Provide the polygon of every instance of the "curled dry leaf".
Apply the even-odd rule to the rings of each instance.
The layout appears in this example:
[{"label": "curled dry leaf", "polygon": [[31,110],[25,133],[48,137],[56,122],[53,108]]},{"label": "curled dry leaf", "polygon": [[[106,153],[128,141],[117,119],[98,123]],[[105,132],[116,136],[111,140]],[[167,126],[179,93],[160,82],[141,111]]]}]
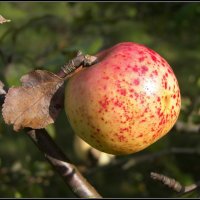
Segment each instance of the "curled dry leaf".
[{"label": "curled dry leaf", "polygon": [[64,83],[63,79],[52,73],[47,71],[41,70],[37,70],[25,75],[21,78],[22,86],[18,87],[14,87],[10,88],[6,96],[2,112],[5,123],[14,125],[14,130],[17,131],[22,128],[27,127],[35,129],[43,128],[49,124],[54,123],[57,116],[59,112],[63,107],[64,95]]},{"label": "curled dry leaf", "polygon": [[0,16],[0,24],[7,23],[5,22],[10,22],[12,20],[5,19],[1,14]]}]

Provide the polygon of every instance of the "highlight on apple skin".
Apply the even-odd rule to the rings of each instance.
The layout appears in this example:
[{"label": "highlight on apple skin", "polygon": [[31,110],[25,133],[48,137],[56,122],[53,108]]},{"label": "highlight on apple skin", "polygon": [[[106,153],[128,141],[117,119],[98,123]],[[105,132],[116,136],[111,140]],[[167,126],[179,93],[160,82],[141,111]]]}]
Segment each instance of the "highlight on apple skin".
[{"label": "highlight on apple skin", "polygon": [[181,102],[181,98],[179,86],[175,75],[172,69],[165,59],[160,56],[159,54],[143,45],[131,42],[122,42],[97,54],[98,62],[92,66],[84,69],[70,78],[66,86],[65,95],[65,111],[69,121],[75,133],[93,147],[103,152],[116,155],[131,154],[142,150],[149,146],[168,133],[176,122],[180,112]]}]

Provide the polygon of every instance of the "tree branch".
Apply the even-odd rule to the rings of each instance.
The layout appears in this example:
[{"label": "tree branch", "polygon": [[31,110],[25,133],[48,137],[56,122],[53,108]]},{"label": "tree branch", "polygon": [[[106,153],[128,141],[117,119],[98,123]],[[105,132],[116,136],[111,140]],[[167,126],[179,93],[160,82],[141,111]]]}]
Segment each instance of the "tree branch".
[{"label": "tree branch", "polygon": [[[58,147],[51,138],[45,130],[46,129],[41,129],[39,130],[31,130],[27,131],[27,133],[32,140],[37,146],[41,152],[45,155],[46,158],[49,162],[60,175],[64,180],[70,187],[76,196],[81,197],[89,198],[93,197],[101,197],[95,189],[91,186],[74,165],[70,163],[68,159]],[[64,78],[69,78],[74,72],[75,74],[77,69],[83,66],[83,67],[90,66],[96,62],[97,62],[97,57],[88,55],[84,55],[81,51],[78,51],[76,57],[71,60],[61,68],[61,69],[57,74],[59,77]]]},{"label": "tree branch", "polygon": [[[48,134],[45,129],[35,129],[26,128],[25,131],[29,137],[43,154],[48,161],[53,167],[58,174],[62,177],[65,182],[70,188],[74,194],[78,197],[85,198],[100,198],[100,195],[94,188],[82,175],[78,170],[76,166],[73,165],[65,155],[59,148]],[[97,57],[87,55],[83,55],[80,51],[77,56],[73,59],[66,65],[62,69],[58,74],[60,77],[65,78],[69,77],[72,73],[82,65],[84,66],[91,65]],[[0,100],[1,106],[5,99],[6,91],[2,89],[4,88],[3,82],[0,86]]]},{"label": "tree branch", "polygon": [[[62,177],[65,182],[70,188],[74,194],[78,197],[85,198],[98,198],[102,197],[100,195],[94,188],[82,175],[78,170],[69,160],[48,134],[45,129],[39,129],[35,130],[31,129],[26,129],[26,132],[29,137],[43,154],[48,161],[53,167],[58,174]],[[3,104],[5,96],[5,94],[1,94],[0,97],[0,103]]]},{"label": "tree branch", "polygon": [[152,179],[158,181],[162,183],[166,186],[177,192],[182,194],[182,195],[193,191],[199,187],[200,187],[200,182],[198,182],[194,184],[192,184],[188,186],[184,186],[176,180],[167,176],[165,176],[165,175],[153,172],[152,171],[150,175]]},{"label": "tree branch", "polygon": [[88,182],[81,174],[78,170],[69,160],[59,148],[48,134],[45,129],[41,129],[35,130],[31,129],[27,129],[27,134],[35,144],[55,170],[63,179],[67,185],[71,188],[73,192],[77,197],[90,198],[99,198],[101,197],[95,189]]}]

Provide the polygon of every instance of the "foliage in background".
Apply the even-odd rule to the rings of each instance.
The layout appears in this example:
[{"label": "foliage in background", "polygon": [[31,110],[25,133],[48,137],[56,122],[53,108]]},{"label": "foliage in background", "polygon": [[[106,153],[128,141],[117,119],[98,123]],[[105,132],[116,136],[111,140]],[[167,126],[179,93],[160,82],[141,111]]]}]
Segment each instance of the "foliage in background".
[{"label": "foliage in background", "polygon": [[[125,3],[104,3],[90,2],[86,3],[80,2],[75,3],[63,2],[46,3],[38,2],[0,2],[0,14],[11,21],[0,26],[0,78],[9,87],[19,85],[19,80],[22,75],[36,69],[43,69],[55,72],[67,61],[71,58],[76,50],[81,50],[85,53],[92,54],[122,41],[131,41],[144,44],[158,52],[168,61],[177,76],[182,94],[182,107],[179,121],[195,126],[200,124],[200,98],[199,94],[200,88],[200,30],[199,26],[200,8],[200,3]],[[10,127],[6,126],[1,117],[0,124],[0,197],[73,197],[73,195],[49,165],[24,133],[14,133]],[[199,172],[200,168],[199,162],[200,156],[195,154],[191,155],[169,154],[171,155],[162,156],[152,161],[145,161],[134,165],[128,169],[124,169],[121,164],[103,168],[94,166],[90,166],[85,174],[88,179],[104,197],[177,197],[174,192],[160,184],[150,179],[150,171],[156,171],[173,177],[186,185],[200,180]],[[174,147],[189,148],[200,148],[200,135],[192,132],[173,128],[169,134],[144,151],[126,157],[127,161],[148,153],[158,152]],[[63,110],[55,124],[47,127],[48,131],[58,144],[74,163],[80,164],[80,161],[76,155],[73,146],[74,135]],[[190,196],[197,197],[196,192]],[[118,160],[126,158],[118,156]]]}]

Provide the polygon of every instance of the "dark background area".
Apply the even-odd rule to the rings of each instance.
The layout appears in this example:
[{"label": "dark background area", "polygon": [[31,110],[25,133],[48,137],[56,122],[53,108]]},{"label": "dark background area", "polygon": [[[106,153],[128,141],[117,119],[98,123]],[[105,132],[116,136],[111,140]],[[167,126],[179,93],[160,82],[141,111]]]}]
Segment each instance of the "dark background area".
[{"label": "dark background area", "polygon": [[[181,112],[177,123],[170,133],[148,148],[136,154],[116,157],[118,164],[109,164],[103,167],[97,165],[87,166],[87,162],[81,162],[75,152],[73,144],[74,134],[69,124],[64,111],[60,113],[56,123],[47,127],[49,133],[72,161],[79,166],[86,167],[83,173],[103,197],[179,197],[174,191],[157,182],[153,181],[149,176],[152,171],[164,174],[174,178],[184,185],[189,185],[200,180],[200,133],[197,129],[200,123],[200,26],[200,3],[129,3],[125,2],[111,3],[79,2],[75,3],[63,2],[46,3],[38,2],[0,2],[0,14],[12,22],[0,25],[0,78],[8,87],[20,85],[19,77],[35,69],[43,69],[55,72],[70,59],[76,50],[81,50],[85,53],[94,54],[101,50],[123,41],[130,41],[143,44],[155,50],[167,60],[173,69],[177,77],[181,91],[182,101]],[[39,152],[23,131],[17,133],[13,131],[11,126],[5,125],[1,116],[0,121],[0,197],[75,197]],[[199,197],[199,190],[186,195],[183,197]],[[179,153],[164,153],[175,147],[181,149]],[[149,155],[145,160],[140,158],[145,155]],[[132,165],[127,166],[132,160]],[[155,153],[161,153],[155,157]],[[189,152],[188,148],[194,152]]]}]

